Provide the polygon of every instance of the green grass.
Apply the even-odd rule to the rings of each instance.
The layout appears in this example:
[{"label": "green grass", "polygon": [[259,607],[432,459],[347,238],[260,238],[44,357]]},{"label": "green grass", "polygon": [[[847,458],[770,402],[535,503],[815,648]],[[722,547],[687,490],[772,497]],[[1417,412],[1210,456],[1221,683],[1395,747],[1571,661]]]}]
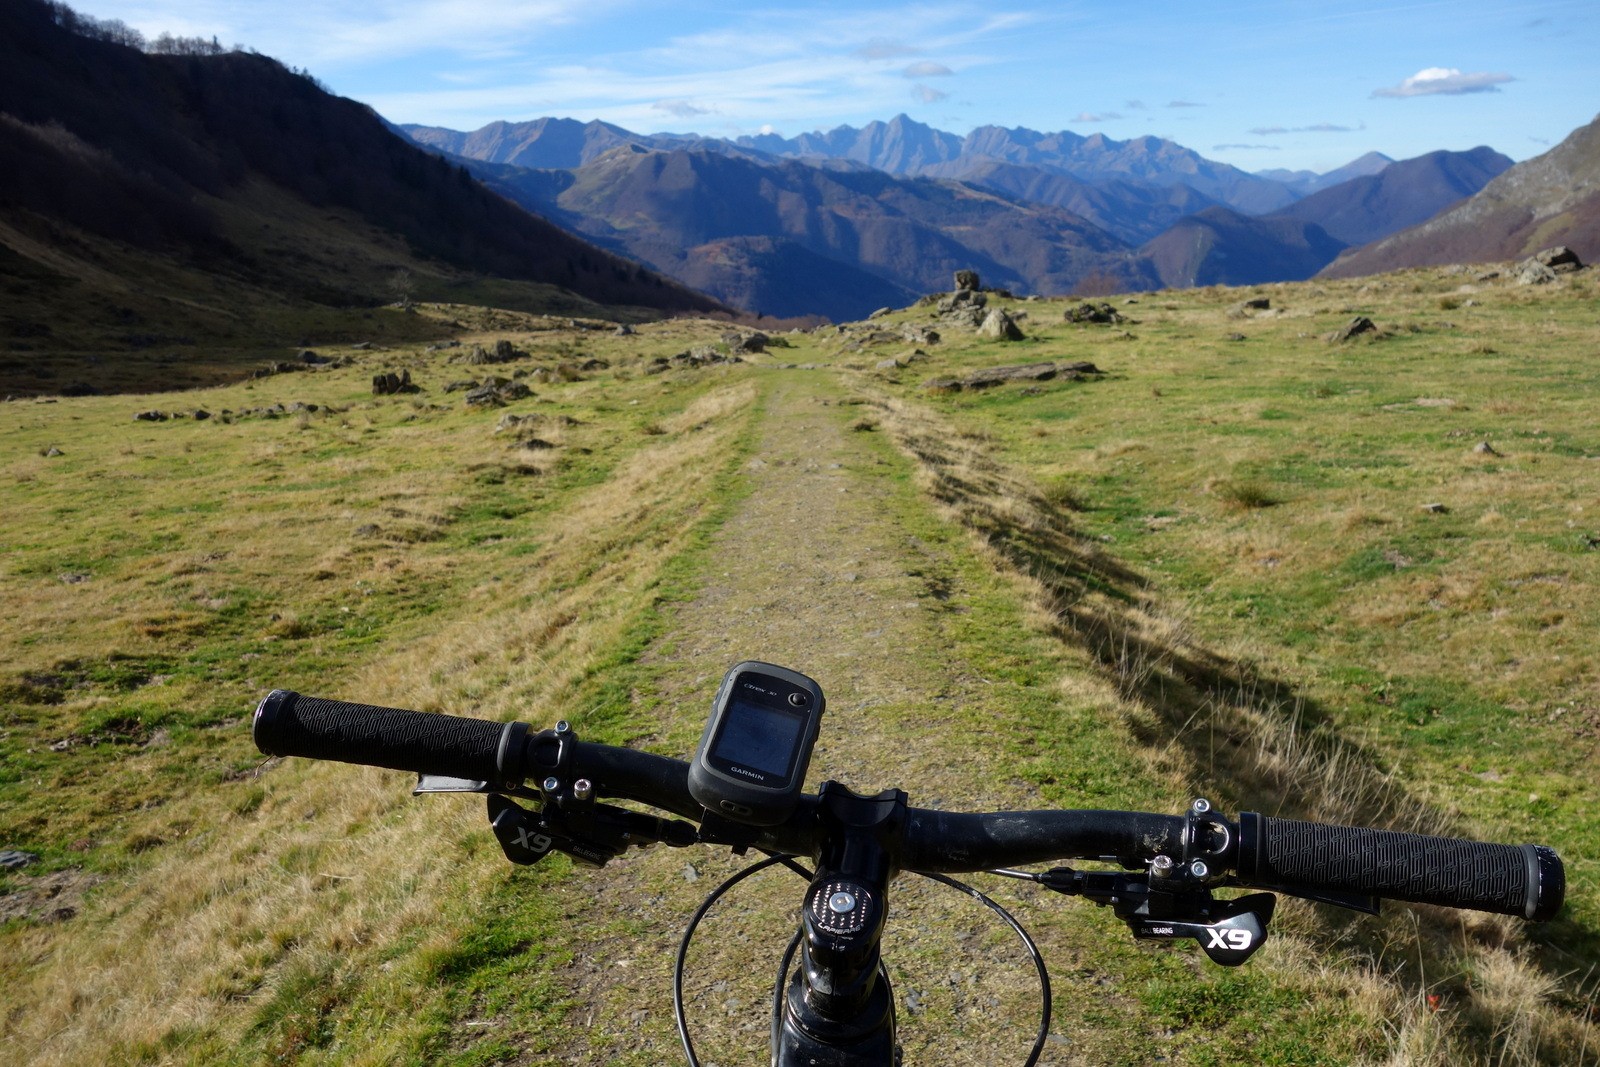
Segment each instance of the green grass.
[{"label": "green grass", "polygon": [[[1441,307],[1460,279],[1424,271],[1374,282],[1273,287],[1278,316],[1230,320],[1239,290],[1152,294],[1130,306],[1132,341],[1061,324],[1052,304],[1029,305],[1029,345],[982,345],[950,329],[929,360],[886,380],[826,334],[800,338],[784,361],[830,363],[839,374],[744,367],[647,375],[648,361],[716,335],[715,324],[663,323],[619,339],[505,311],[451,311],[487,341],[509,333],[543,365],[581,353],[613,362],[585,382],[543,384],[509,411],[570,416],[553,450],[523,451],[443,384],[483,373],[410,343],[358,354],[358,365],[192,393],[14,402],[0,408],[0,509],[6,516],[0,595],[0,846],[39,852],[41,864],[0,878],[2,894],[52,873],[102,879],[73,889],[73,920],[12,919],[0,932],[0,954],[22,962],[0,998],[8,1042],[59,1034],[39,1061],[545,1063],[586,1049],[610,1063],[659,1062],[622,990],[584,987],[593,954],[612,964],[660,936],[684,887],[684,853],[596,877],[556,860],[533,870],[508,869],[470,799],[407,800],[397,776],[289,761],[261,773],[243,716],[269,685],[501,718],[572,719],[585,737],[682,754],[699,734],[698,709],[718,673],[677,622],[722,576],[720,530],[758,487],[747,473],[773,389],[838,423],[852,458],[839,472],[892,527],[896,566],[916,606],[914,640],[853,650],[852,663],[934,680],[931,702],[892,697],[871,710],[885,732],[885,780],[928,735],[977,763],[970,802],[1177,810],[1197,792],[1235,809],[1406,819],[1482,838],[1555,844],[1573,885],[1565,917],[1535,932],[1400,907],[1373,921],[1286,904],[1268,948],[1243,971],[1214,969],[1191,950],[1135,945],[1107,910],[1024,892],[1019,907],[1044,938],[1058,989],[1058,1030],[1089,1063],[1582,1063],[1599,953],[1593,763],[1600,481],[1593,282],[1548,292],[1486,287],[1473,307]],[[916,989],[973,964],[964,922],[906,908],[896,985]],[[921,379],[1034,359],[1093,360],[1104,379],[930,396]],[[1386,328],[1381,339],[1335,348],[1320,337],[1359,310]],[[373,398],[370,375],[405,366],[427,391],[414,397]],[[602,895],[613,885],[638,894],[591,910],[593,925],[573,924],[571,894]],[[219,418],[134,423],[133,411],[203,407]],[[959,1012],[935,1002],[917,1035],[961,1025]],[[321,410],[274,419],[247,411],[299,401]],[[641,983],[661,960],[628,959]]]}]

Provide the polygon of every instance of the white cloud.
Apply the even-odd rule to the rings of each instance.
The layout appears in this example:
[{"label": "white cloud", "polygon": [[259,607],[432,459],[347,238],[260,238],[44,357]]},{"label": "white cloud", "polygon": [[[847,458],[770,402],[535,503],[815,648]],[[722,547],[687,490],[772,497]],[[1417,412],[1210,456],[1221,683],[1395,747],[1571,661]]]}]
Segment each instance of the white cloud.
[{"label": "white cloud", "polygon": [[922,103],[927,104],[936,103],[948,98],[949,94],[926,85],[918,84],[913,87],[912,92],[913,97]]},{"label": "white cloud", "polygon": [[699,107],[684,99],[665,99],[650,105],[653,109],[665,112],[679,118],[686,118],[713,113],[710,109]]},{"label": "white cloud", "polygon": [[1081,112],[1070,121],[1080,124],[1089,124],[1120,120],[1123,116],[1116,112],[1093,113]]},{"label": "white cloud", "polygon": [[1262,144],[1253,144],[1233,143],[1231,144],[1217,144],[1213,146],[1213,151],[1245,150],[1265,150],[1276,151],[1280,150],[1279,146]]},{"label": "white cloud", "polygon": [[943,64],[930,61],[920,61],[909,66],[901,72],[904,77],[914,79],[951,76],[955,73],[951,68]]},{"label": "white cloud", "polygon": [[1435,67],[1424,69],[1402,81],[1399,85],[1375,90],[1371,95],[1375,98],[1383,97],[1398,98],[1440,94],[1455,95],[1484,92],[1499,92],[1498,85],[1516,80],[1511,75],[1504,73],[1481,72],[1465,73],[1457,69]]}]

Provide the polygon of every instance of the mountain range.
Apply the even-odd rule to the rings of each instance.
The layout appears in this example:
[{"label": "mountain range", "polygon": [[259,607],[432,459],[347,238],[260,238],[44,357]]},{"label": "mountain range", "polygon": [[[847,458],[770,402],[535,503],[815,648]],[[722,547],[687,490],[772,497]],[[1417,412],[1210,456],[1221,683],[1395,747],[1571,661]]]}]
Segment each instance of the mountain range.
[{"label": "mountain range", "polygon": [[988,284],[1027,293],[1093,293],[1371,273],[1403,266],[1516,257],[1564,240],[1587,258],[1600,251],[1600,126],[1585,126],[1547,154],[1517,165],[1486,147],[1395,162],[1371,153],[1334,172],[1245,174],[1159,137],[1125,140],[984,126],[960,138],[905,118],[786,139],[768,135],[730,140],[687,134],[636,135],[616,125],[553,118],[491,125],[470,133],[388,124],[373,111],[260,54],[216,49],[151,55],[81,18],[64,26],[63,5],[17,0],[0,7],[0,159],[0,209],[0,379],[99,365],[108,353],[170,366],[179,351],[292,343],[305,336],[364,338],[383,328],[422,329],[372,310],[401,296],[623,317],[756,310],[784,317],[851,319],[948,287],[954,269],[977,269]]},{"label": "mountain range", "polygon": [[1044,294],[1306,279],[1350,246],[1386,236],[1470,195],[1512,163],[1489,148],[1437,153],[1397,163],[1372,152],[1329,174],[1252,175],[1160,138],[1115,139],[985,126],[959,136],[901,117],[785,139],[771,134],[727,140],[688,134],[637,135],[610,123],[545,118],[523,123],[494,123],[469,133],[416,125],[396,128],[466,167],[501,194],[601,244],[743,309],[781,316],[812,314],[847,320],[947,285],[953,267],[971,267],[993,285]]}]

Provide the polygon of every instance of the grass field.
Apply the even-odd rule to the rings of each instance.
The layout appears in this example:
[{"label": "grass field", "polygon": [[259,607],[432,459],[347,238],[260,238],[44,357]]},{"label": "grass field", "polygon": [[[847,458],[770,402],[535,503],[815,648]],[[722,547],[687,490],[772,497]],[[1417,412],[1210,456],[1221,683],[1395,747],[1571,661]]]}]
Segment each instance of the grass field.
[{"label": "grass field", "polygon": [[[1116,327],[1067,324],[1061,301],[1016,301],[1028,341],[991,343],[951,325],[907,367],[884,369],[928,309],[799,336],[743,363],[655,372],[653,360],[720,337],[718,323],[654,323],[629,336],[512,311],[425,310],[463,348],[311,346],[352,364],[177,394],[20,400],[1,406],[0,845],[41,857],[0,877],[0,1033],[25,1063],[673,1063],[663,954],[723,859],[658,850],[594,876],[561,861],[509,870],[471,802],[410,801],[402,775],[294,760],[264,763],[248,740],[248,712],[269,687],[497,719],[572,720],[584,736],[683,756],[697,737],[705,698],[728,663],[769,648],[820,679],[858,746],[818,752],[858,787],[906,784],[914,804],[1179,808],[1200,793],[1225,807],[1556,846],[1568,863],[1568,910],[1547,927],[1393,905],[1377,920],[1289,904],[1260,958],[1238,972],[1212,968],[1191,951],[1150,950],[1086,904],[1023,894],[1017,907],[1042,933],[1061,995],[1049,1063],[1556,1064],[1598,1062],[1595,784],[1600,477],[1600,285],[1586,272],[1545,289],[1428,270],[1357,282],[1143,294]],[[894,976],[928,1008],[903,1007],[911,1064],[938,1050],[936,1022],[991,1040],[972,1018],[992,994],[1006,1019],[1027,1011],[971,954],[1005,954],[986,927],[906,911]],[[738,928],[707,962],[702,1006],[759,1045],[764,1023],[745,945],[771,936]],[[1105,375],[930,392],[927,379],[1040,360],[1093,361]],[[527,374],[533,395],[498,410],[471,409],[449,382],[595,361],[590,371]],[[819,543],[754,512],[795,471],[812,476],[793,512],[839,516]],[[758,587],[760,575],[814,566],[815,620]],[[504,337],[530,356],[502,367],[449,362]],[[421,393],[373,397],[371,376],[406,369]],[[1359,314],[1380,330],[1343,344],[1323,337]],[[781,915],[790,900],[769,889],[743,921]],[[504,414],[537,417],[497,433]]]}]

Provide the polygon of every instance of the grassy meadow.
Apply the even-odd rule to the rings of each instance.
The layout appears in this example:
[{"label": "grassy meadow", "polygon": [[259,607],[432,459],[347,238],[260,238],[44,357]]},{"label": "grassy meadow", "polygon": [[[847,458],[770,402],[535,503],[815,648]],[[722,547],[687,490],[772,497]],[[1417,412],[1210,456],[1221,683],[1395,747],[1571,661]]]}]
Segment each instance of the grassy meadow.
[{"label": "grassy meadow", "polygon": [[[905,690],[860,699],[860,750],[834,754],[858,788],[904,785],[915,804],[1177,809],[1200,793],[1225,807],[1555,846],[1568,864],[1568,909],[1548,926],[1392,904],[1378,920],[1283,901],[1269,946],[1241,971],[1212,968],[1193,947],[1151,949],[1087,903],[1018,893],[1053,968],[1058,1016],[1048,1064],[1600,1064],[1595,788],[1600,706],[1592,619],[1600,616],[1600,285],[1588,271],[1541,289],[1436,269],[1357,281],[1155,293],[1111,300],[1130,321],[1105,327],[1064,322],[1065,301],[1011,301],[1028,340],[1000,344],[940,322],[937,344],[904,339],[931,307],[798,335],[742,363],[657,370],[656,359],[720,339],[726,325],[688,320],[642,325],[625,337],[600,322],[430,304],[372,348],[310,344],[349,364],[182,392],[10,401],[0,412],[0,846],[40,857],[0,876],[0,1035],[23,1063],[677,1063],[665,974],[683,921],[724,860],[663,850],[597,875],[558,859],[525,871],[505,864],[473,800],[410,800],[405,775],[297,760],[264,762],[248,739],[248,712],[270,687],[545,726],[568,717],[585,737],[686,755],[717,677],[781,604],[740,576],[796,565],[764,548],[741,560],[736,532],[778,467],[807,465],[883,522],[869,547],[823,545],[844,590],[824,607],[901,604],[892,656],[877,622],[814,630],[812,672],[844,710],[874,672],[906,677]],[[902,1015],[911,1065],[939,1054],[916,1025],[965,1025],[998,937],[946,928],[907,909],[892,960],[898,989],[952,987]],[[764,1036],[763,987],[740,946],[779,938],[755,931],[707,965],[734,989],[705,1022]],[[928,379],[1045,360],[1094,362],[1105,374],[949,392]],[[533,395],[496,410],[470,408],[450,382],[521,371]],[[450,361],[502,338],[529,356],[497,367]],[[372,375],[405,370],[421,392],[374,397]],[[718,644],[688,622],[713,601],[729,622]],[[1324,337],[1360,314],[1380,329],[1341,344]]]}]

